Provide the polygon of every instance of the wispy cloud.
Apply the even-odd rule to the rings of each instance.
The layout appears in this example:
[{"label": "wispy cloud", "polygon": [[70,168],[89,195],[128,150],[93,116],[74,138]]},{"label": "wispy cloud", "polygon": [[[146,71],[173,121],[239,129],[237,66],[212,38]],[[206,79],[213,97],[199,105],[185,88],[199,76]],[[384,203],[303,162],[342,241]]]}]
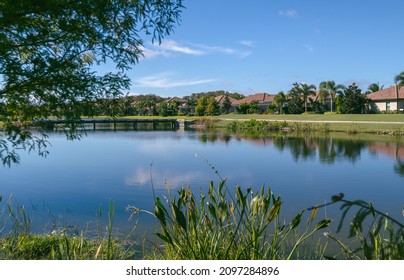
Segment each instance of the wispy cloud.
[{"label": "wispy cloud", "polygon": [[202,51],[197,49],[193,49],[188,46],[184,45],[182,45],[179,43],[173,40],[165,40],[160,44],[148,44],[147,47],[142,47],[143,54],[146,59],[149,58],[154,58],[159,56],[168,57],[174,57],[179,54],[194,55],[201,55],[206,54]]},{"label": "wispy cloud", "polygon": [[[220,46],[214,46],[202,44],[198,44],[186,42],[178,42],[174,40],[165,40],[160,44],[148,44],[142,48],[143,54],[146,59],[154,58],[159,56],[168,57],[175,57],[179,55],[189,55],[196,56],[216,54],[234,55],[243,58],[249,56],[252,52],[243,51],[233,48],[226,47]],[[253,42],[251,41],[240,41],[247,45],[252,46]]]},{"label": "wispy cloud", "polygon": [[140,87],[163,88],[169,88],[185,86],[189,86],[209,83],[217,81],[214,79],[177,79],[173,78],[174,74],[170,73],[162,73],[154,75],[141,77],[134,80],[134,87]]},{"label": "wispy cloud", "polygon": [[238,41],[238,43],[247,47],[253,47],[255,46],[255,42],[250,40],[240,40],[242,41]]},{"label": "wispy cloud", "polygon": [[[187,172],[179,174],[176,174],[176,171],[172,170],[167,170],[163,171],[154,169],[153,174],[154,187],[158,189],[164,188],[163,189],[167,188],[166,182],[172,188],[176,188],[180,186],[188,185],[189,183],[204,177],[206,175],[201,172],[197,171]],[[125,184],[128,186],[137,186],[139,187],[150,184],[150,170],[147,168],[140,167],[135,170],[130,175],[125,178]]]},{"label": "wispy cloud", "polygon": [[183,44],[181,44],[173,40],[164,40],[159,47],[159,48],[170,52],[175,52],[190,55],[201,55],[205,54],[205,52],[201,50],[195,49],[192,48]]},{"label": "wispy cloud", "polygon": [[218,54],[232,55],[237,56],[243,58],[249,56],[253,52],[249,51],[243,51],[233,48],[226,47],[220,46],[213,46],[201,44],[192,44],[191,42],[191,45],[202,50],[207,54]]},{"label": "wispy cloud", "polygon": [[298,17],[299,14],[298,13],[296,10],[288,10],[284,11],[282,10],[277,13],[279,14],[277,15],[286,17],[290,18],[294,18]]}]

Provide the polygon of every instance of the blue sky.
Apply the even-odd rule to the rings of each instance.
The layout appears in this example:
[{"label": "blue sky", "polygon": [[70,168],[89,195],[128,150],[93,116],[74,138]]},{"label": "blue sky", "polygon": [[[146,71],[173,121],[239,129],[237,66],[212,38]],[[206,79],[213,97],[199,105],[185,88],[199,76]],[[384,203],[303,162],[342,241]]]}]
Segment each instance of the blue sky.
[{"label": "blue sky", "polygon": [[168,97],[189,95],[193,93],[220,90],[241,93],[247,95],[259,92],[276,93],[282,90],[288,91],[294,82],[304,82],[317,85],[322,81],[331,80],[347,85],[356,82],[364,91],[370,83],[378,82],[386,87],[394,84],[393,80],[395,75],[404,70],[404,38],[403,34],[404,20],[404,0],[340,0],[336,1],[312,0],[184,0],[185,9],[182,15],[182,21],[171,36],[165,38],[161,45],[154,45],[146,39],[144,45],[144,58],[128,73],[132,81],[131,94],[144,94],[151,93]]}]

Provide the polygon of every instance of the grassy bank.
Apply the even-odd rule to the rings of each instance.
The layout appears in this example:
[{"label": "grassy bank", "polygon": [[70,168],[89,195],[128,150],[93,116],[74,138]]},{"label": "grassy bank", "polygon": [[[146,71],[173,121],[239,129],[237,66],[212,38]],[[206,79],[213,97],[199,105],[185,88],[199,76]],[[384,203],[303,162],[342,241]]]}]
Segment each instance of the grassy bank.
[{"label": "grassy bank", "polygon": [[289,124],[289,126],[294,126],[298,129],[303,130],[323,130],[339,132],[343,132],[387,134],[404,134],[404,115],[400,114],[391,114],[381,115],[377,114],[361,115],[344,115],[340,114],[330,115],[305,114],[299,115],[250,115],[230,114],[228,115],[223,115],[211,118],[214,120],[217,127],[227,127],[229,123],[236,121],[247,121],[252,119],[260,121],[277,122],[285,122]]}]

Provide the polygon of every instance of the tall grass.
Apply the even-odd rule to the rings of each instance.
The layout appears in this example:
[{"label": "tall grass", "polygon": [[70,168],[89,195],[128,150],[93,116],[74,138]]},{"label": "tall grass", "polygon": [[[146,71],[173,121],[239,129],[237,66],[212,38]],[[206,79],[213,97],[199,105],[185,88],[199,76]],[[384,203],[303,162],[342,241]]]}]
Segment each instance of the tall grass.
[{"label": "tall grass", "polygon": [[[389,260],[394,259],[404,259],[404,223],[375,208],[372,203],[369,203],[362,200],[356,200],[352,201],[344,199],[342,194],[332,197],[332,202],[328,204],[341,203],[341,208],[342,213],[340,221],[338,225],[337,233],[340,231],[346,221],[347,214],[351,211],[356,211],[353,218],[350,222],[349,233],[348,237],[355,240],[357,244],[354,248],[345,244],[338,238],[330,233],[326,233],[326,236],[335,242],[341,249],[347,259]],[[403,214],[404,216],[404,207]]]},{"label": "tall grass", "polygon": [[[172,196],[170,191],[165,199],[156,198],[154,214],[160,225],[160,231],[155,234],[163,241],[164,247],[159,250],[161,258],[168,259],[203,259],[207,260],[230,259],[290,259],[295,257],[299,246],[309,239],[316,232],[328,226],[331,220],[327,219],[322,220],[315,224],[313,222],[317,212],[312,212],[307,221],[305,230],[296,235],[305,211],[302,211],[295,216],[290,223],[283,222],[279,215],[282,203],[280,197],[273,194],[270,189],[262,187],[256,194],[250,189],[244,190],[237,185],[234,192],[229,192],[223,179],[216,188],[211,181],[207,195],[200,193],[198,200],[190,188],[182,188],[178,191],[177,196]],[[295,240],[294,244],[290,244],[291,240]]]},{"label": "tall grass", "polygon": [[[26,260],[33,259],[83,260],[94,259],[101,259],[105,260],[116,259],[129,259],[135,257],[136,252],[130,244],[129,245],[114,237],[113,232],[113,225],[114,205],[110,201],[108,213],[108,222],[105,228],[105,233],[102,229],[103,227],[100,221],[99,224],[100,229],[96,238],[89,237],[89,233],[83,230],[73,234],[68,227],[41,234],[35,234],[31,232],[31,220],[24,206],[13,203],[11,196],[6,203],[0,209],[0,259],[11,259],[15,260],[22,259]],[[0,207],[3,199],[0,195]],[[101,216],[101,209],[99,214]]]}]

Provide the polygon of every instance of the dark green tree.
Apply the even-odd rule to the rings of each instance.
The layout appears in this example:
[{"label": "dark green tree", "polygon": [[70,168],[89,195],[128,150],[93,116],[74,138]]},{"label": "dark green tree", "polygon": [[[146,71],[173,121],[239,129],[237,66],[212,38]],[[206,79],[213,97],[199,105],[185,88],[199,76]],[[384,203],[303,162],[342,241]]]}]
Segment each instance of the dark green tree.
[{"label": "dark green tree", "polygon": [[283,112],[283,108],[287,100],[286,96],[283,91],[280,91],[274,98],[274,105],[276,105],[280,114],[284,113]]},{"label": "dark green tree", "polygon": [[164,117],[168,116],[168,106],[167,102],[163,101],[156,105],[156,110],[157,114]]},{"label": "dark green tree", "polygon": [[249,112],[250,108],[250,104],[248,103],[242,103],[237,106],[236,107],[236,112],[240,114],[247,114]]},{"label": "dark green tree", "polygon": [[220,113],[220,108],[218,103],[214,97],[212,96],[208,98],[206,109],[206,114],[212,116],[221,114]]},{"label": "dark green tree", "polygon": [[[0,4],[0,76],[2,80],[0,87],[0,123],[4,131],[4,135],[0,142],[0,159],[5,163],[18,160],[18,155],[14,151],[25,146],[32,148],[39,148],[45,145],[44,139],[35,138],[24,126],[33,120],[52,117],[66,120],[69,125],[70,136],[74,136],[75,128],[82,115],[92,115],[99,100],[106,99],[115,99],[122,96],[129,89],[130,81],[126,73],[142,56],[142,37],[150,36],[153,41],[159,41],[173,31],[183,8],[181,0],[147,0],[139,1],[117,0],[89,0],[75,1],[53,0],[2,0]],[[103,73],[95,71],[94,66],[107,63],[116,66],[111,72]]]},{"label": "dark green tree", "polygon": [[254,101],[250,103],[249,106],[249,107],[247,111],[248,114],[252,114],[259,113],[260,111],[258,104],[258,101]]},{"label": "dark green tree", "polygon": [[228,95],[226,95],[223,102],[222,107],[222,111],[224,114],[228,114],[230,112],[232,105],[231,101]]},{"label": "dark green tree", "polygon": [[316,87],[313,85],[308,85],[305,83],[294,83],[294,85],[292,89],[294,91],[301,95],[304,103],[304,111],[307,112],[307,106],[308,100],[310,96],[314,96],[316,93]]},{"label": "dark green tree", "polygon": [[208,98],[206,96],[202,96],[198,101],[196,107],[195,105],[195,109],[196,115],[200,116],[204,116],[206,114],[206,110],[208,105]]},{"label": "dark green tree", "polygon": [[347,87],[343,92],[337,99],[338,100],[337,105],[337,111],[338,113],[349,114],[357,114],[364,113],[367,102],[367,99],[366,94],[362,94],[362,92],[360,88],[354,83],[353,84]]},{"label": "dark green tree", "polygon": [[288,101],[287,106],[289,115],[290,114],[301,114],[305,111],[304,106],[304,102],[300,93],[299,87],[297,83],[295,83],[294,86],[289,92],[287,96],[288,97]]}]

